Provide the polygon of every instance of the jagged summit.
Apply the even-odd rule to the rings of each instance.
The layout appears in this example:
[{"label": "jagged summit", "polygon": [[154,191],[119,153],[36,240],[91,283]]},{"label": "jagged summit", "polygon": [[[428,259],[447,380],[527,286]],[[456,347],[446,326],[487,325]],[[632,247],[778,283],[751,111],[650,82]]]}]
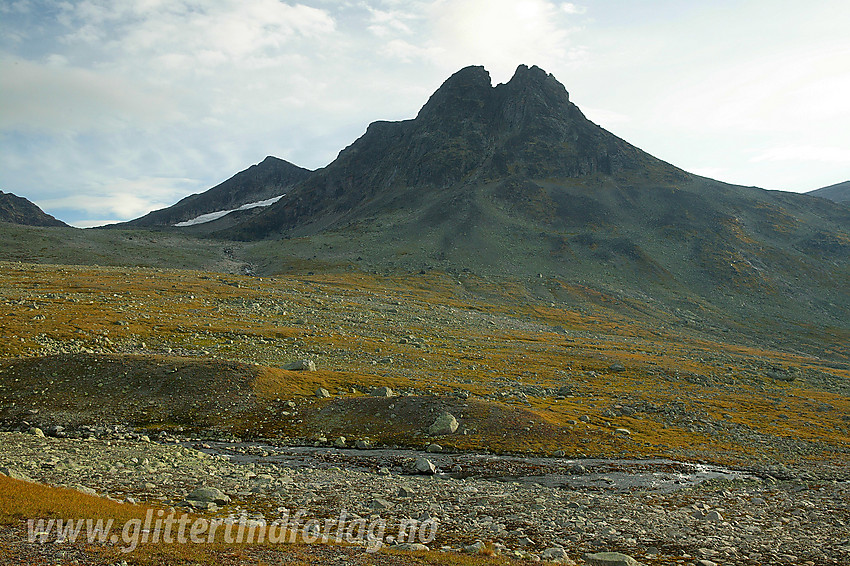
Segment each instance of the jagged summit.
[{"label": "jagged summit", "polygon": [[452,190],[505,179],[566,179],[594,174],[615,175],[630,171],[649,171],[653,174],[685,179],[686,173],[645,153],[589,121],[570,100],[566,87],[537,66],[520,65],[509,82],[493,86],[488,72],[481,66],[467,67],[450,76],[430,98],[414,119],[397,122],[378,121],[370,124],[365,134],[341,152],[335,161],[296,187],[289,196],[226,235],[241,238],[256,238],[310,224],[318,228],[332,225],[343,218],[351,222],[363,207],[374,208],[398,199],[407,191],[414,190],[419,194]]}]

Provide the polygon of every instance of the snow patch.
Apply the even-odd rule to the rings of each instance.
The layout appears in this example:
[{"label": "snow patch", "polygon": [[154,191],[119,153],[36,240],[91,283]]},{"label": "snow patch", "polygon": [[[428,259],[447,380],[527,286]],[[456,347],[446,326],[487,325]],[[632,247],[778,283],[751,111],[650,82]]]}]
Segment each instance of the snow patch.
[{"label": "snow patch", "polygon": [[186,227],[205,223],[213,221],[225,216],[232,212],[270,206],[282,198],[286,194],[264,200],[245,204],[235,209],[219,211],[203,214],[192,219],[175,224],[174,227]]}]

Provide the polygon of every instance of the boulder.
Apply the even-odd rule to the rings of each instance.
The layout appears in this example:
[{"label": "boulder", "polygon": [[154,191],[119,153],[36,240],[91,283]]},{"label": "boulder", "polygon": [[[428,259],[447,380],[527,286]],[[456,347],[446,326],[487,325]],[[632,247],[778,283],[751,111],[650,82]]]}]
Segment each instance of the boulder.
[{"label": "boulder", "polygon": [[568,556],[565,550],[559,547],[550,547],[543,551],[540,556],[541,560],[543,560],[559,564],[572,565],[576,564]]},{"label": "boulder", "polygon": [[199,487],[186,496],[186,500],[197,502],[211,502],[219,505],[228,503],[232,500],[219,489],[211,487]]},{"label": "boulder", "polygon": [[436,467],[433,462],[428,459],[420,457],[415,460],[414,468],[417,473],[428,475],[434,475],[436,472]]},{"label": "boulder", "polygon": [[370,509],[375,510],[383,510],[388,509],[394,505],[385,499],[375,497],[370,504]]},{"label": "boulder", "polygon": [[413,551],[428,551],[429,547],[423,544],[419,543],[400,543],[392,548],[396,550]]},{"label": "boulder", "polygon": [[293,371],[316,371],[316,364],[311,360],[303,359],[294,361],[286,365],[283,369]]},{"label": "boulder", "polygon": [[452,434],[458,429],[458,421],[454,416],[447,412],[443,412],[428,429],[428,433],[431,435],[436,436]]},{"label": "boulder", "polygon": [[721,514],[717,510],[712,510],[705,515],[704,520],[710,522],[720,522],[724,520]]},{"label": "boulder", "polygon": [[464,551],[469,554],[479,554],[483,553],[486,547],[485,543],[481,541],[477,541],[470,545],[464,547]]},{"label": "boulder", "polygon": [[322,387],[318,387],[315,392],[315,396],[319,398],[326,398],[330,397],[330,394],[328,390]]},{"label": "boulder", "polygon": [[378,387],[372,389],[371,394],[372,396],[381,397],[392,397],[393,393],[392,389],[386,386]]},{"label": "boulder", "polygon": [[585,561],[592,566],[640,566],[639,562],[630,556],[616,552],[598,552],[600,553],[588,554],[585,555]]}]

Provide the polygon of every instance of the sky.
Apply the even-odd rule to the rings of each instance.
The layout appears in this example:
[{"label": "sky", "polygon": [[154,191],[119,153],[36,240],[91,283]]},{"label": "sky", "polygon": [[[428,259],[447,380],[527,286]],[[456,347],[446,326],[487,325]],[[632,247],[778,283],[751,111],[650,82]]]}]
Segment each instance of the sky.
[{"label": "sky", "polygon": [[327,165],[374,121],[411,119],[448,76],[467,65],[484,65],[495,84],[507,82],[519,64],[536,65],[553,74],[569,91],[571,100],[594,122],[645,151],[691,172],[742,185],[800,192],[850,180],[850,32],[850,3],[845,0],[644,0],[595,0],[568,2],[549,0],[303,0],[0,0],[0,189],[25,197],[63,221],[81,228],[135,218],[211,187],[271,154],[311,170]]}]

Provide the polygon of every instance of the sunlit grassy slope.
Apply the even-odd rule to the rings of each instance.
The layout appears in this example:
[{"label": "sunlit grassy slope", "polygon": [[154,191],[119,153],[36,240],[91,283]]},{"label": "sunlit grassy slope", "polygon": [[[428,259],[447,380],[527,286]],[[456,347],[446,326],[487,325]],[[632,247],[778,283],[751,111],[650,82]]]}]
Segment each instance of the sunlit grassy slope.
[{"label": "sunlit grassy slope", "polygon": [[[711,334],[692,328],[659,309],[593,293],[585,288],[560,284],[558,301],[541,302],[520,285],[494,285],[486,280],[435,273],[395,278],[361,274],[334,274],[260,278],[206,272],[132,268],[49,266],[9,263],[0,272],[0,331],[6,339],[0,347],[0,417],[7,421],[122,422],[154,430],[184,428],[249,437],[282,437],[307,441],[339,435],[381,443],[423,446],[434,440],[423,431],[445,409],[461,420],[460,432],[437,440],[446,447],[515,452],[688,457],[730,462],[805,459],[846,462],[850,406],[847,336],[820,332],[823,355],[760,346],[731,332]],[[304,358],[315,360],[318,372],[298,372],[281,369],[290,361]],[[367,395],[371,388],[383,384],[404,396],[381,400]],[[333,397],[319,400],[313,394],[320,385]]]}]

